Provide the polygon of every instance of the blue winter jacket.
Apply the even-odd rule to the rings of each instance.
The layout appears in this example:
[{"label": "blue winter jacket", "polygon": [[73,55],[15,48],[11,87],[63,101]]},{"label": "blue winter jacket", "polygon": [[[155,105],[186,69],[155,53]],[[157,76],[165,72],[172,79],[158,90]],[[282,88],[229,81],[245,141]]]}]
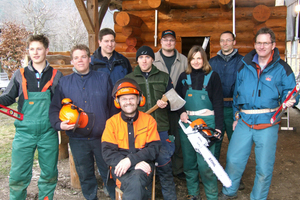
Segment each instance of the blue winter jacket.
[{"label": "blue winter jacket", "polygon": [[70,131],[66,131],[67,135],[70,137],[78,139],[95,139],[101,137],[105,127],[106,120],[116,113],[116,109],[113,104],[112,91],[112,84],[109,78],[108,74],[101,72],[91,71],[88,74],[84,75],[73,73],[67,76],[62,77],[59,82],[57,86],[50,106],[49,115],[51,124],[56,130],[60,130],[60,125],[59,112],[62,106],[61,101],[65,98],[70,98],[77,107],[82,108],[86,112],[95,114],[95,121],[94,126],[90,135],[84,136],[76,131],[74,132]]},{"label": "blue winter jacket", "polygon": [[101,47],[99,47],[94,53],[91,57],[91,60],[90,67],[92,70],[105,72],[109,74],[111,80],[113,85],[120,79],[125,77],[124,76],[132,72],[132,68],[128,59],[115,51],[114,50],[113,54],[110,59],[107,59],[107,57],[103,57],[101,53]]},{"label": "blue winter jacket", "polygon": [[[213,70],[219,74],[222,83],[223,93],[223,98],[232,98],[233,96],[234,89],[236,78],[237,71],[238,69],[241,65],[241,59],[244,57],[237,52],[226,62],[220,55],[221,53],[221,49],[218,53],[218,55],[210,59],[209,62]],[[232,101],[223,101],[224,105],[224,107],[231,107],[232,105]]]},{"label": "blue winter jacket", "polygon": [[[273,59],[265,68],[261,73],[260,77],[258,78],[256,67],[256,63],[252,60],[257,52],[254,50],[247,54],[242,60],[243,64],[239,70],[238,70],[233,99],[233,109],[234,113],[241,109],[249,110],[256,109],[264,109],[268,108],[273,109],[279,106],[285,99],[289,91],[291,91],[296,85],[294,73],[288,64],[280,59],[279,51],[275,47],[274,52]],[[241,118],[247,123],[252,125],[257,124],[269,123],[272,116],[275,112],[266,113],[262,114],[246,114],[240,111]]]}]

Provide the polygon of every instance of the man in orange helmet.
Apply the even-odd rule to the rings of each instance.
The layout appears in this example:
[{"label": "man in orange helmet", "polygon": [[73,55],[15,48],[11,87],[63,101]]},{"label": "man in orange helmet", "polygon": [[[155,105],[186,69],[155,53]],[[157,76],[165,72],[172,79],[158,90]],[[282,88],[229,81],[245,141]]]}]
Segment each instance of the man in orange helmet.
[{"label": "man in orange helmet", "polygon": [[[77,173],[78,173],[83,195],[88,200],[97,200],[97,189],[98,185],[95,173],[94,165],[95,159],[105,186],[107,178],[108,168],[102,157],[101,148],[101,138],[105,125],[106,120],[113,114],[116,113],[111,95],[112,89],[112,84],[108,74],[103,72],[97,72],[89,69],[90,55],[89,48],[85,45],[76,45],[71,49],[70,53],[72,61],[71,62],[74,66],[73,73],[61,79],[56,89],[49,111],[51,125],[57,130],[66,130],[66,133],[69,137],[69,143],[73,156]],[[85,127],[81,127],[79,123],[75,128],[74,122],[77,121],[81,124],[80,119],[60,120],[59,115],[62,107],[62,103],[66,104],[71,102],[61,101],[65,98],[69,98],[74,105],[69,108],[72,109],[77,109],[79,113],[81,108],[86,113],[88,113],[88,123]],[[114,199],[114,186],[106,187],[111,198]],[[74,116],[77,118],[78,114]]]},{"label": "man in orange helmet", "polygon": [[127,78],[123,78],[116,82],[112,94],[115,99],[115,105],[117,108],[121,108],[121,112],[107,120],[105,129],[102,138],[102,152],[105,162],[111,167],[111,171],[113,178],[116,182],[117,186],[123,191],[123,200],[143,199],[147,199],[147,188],[151,182],[154,165],[154,160],[157,158],[161,144],[160,138],[157,129],[157,123],[153,117],[138,110],[137,107],[145,105],[145,97],[143,96],[139,86],[134,80]]}]

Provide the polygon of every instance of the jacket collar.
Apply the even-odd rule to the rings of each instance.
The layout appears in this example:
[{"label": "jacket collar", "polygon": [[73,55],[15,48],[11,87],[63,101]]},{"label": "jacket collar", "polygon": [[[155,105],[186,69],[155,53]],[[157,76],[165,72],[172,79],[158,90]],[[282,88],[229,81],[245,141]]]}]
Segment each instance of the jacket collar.
[{"label": "jacket collar", "polygon": [[[29,70],[34,72],[34,69],[32,65],[32,60],[30,60],[28,64],[28,68]],[[47,71],[50,67],[50,63],[46,60],[46,66],[43,71],[43,72]]]},{"label": "jacket collar", "polygon": [[[133,72],[135,76],[143,76],[142,73],[142,72],[139,65],[137,65],[134,70]],[[158,70],[156,66],[152,64],[152,68],[149,74],[149,76],[156,74],[160,72],[160,70]]]},{"label": "jacket collar", "polygon": [[233,53],[232,51],[229,55],[224,55],[222,52],[222,50],[219,50],[217,54],[218,55],[224,60],[227,62],[238,53],[238,50],[237,49],[233,49]]},{"label": "jacket collar", "polygon": [[[160,53],[162,50],[161,48],[156,54],[155,52],[155,61],[162,61],[163,59]],[[173,50],[176,52],[176,56],[175,60],[178,60],[180,62],[181,61],[180,57],[179,53],[180,54],[176,49]]]},{"label": "jacket collar", "polygon": [[[253,50],[249,53],[246,55],[245,56],[242,60],[247,66],[251,66],[256,69],[256,63],[252,61],[255,55],[257,54],[255,49]],[[274,64],[275,63],[279,61],[280,60],[280,56],[278,48],[275,47],[274,50],[273,58],[271,62],[265,67],[265,70],[267,70],[273,66]]]}]

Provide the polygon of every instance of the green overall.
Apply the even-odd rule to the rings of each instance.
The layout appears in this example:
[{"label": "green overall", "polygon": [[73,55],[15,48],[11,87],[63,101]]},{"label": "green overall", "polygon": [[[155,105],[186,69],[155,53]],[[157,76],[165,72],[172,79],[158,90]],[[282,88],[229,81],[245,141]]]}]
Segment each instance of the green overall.
[{"label": "green overall", "polygon": [[[51,126],[48,115],[51,101],[51,93],[48,88],[52,83],[46,84],[42,91],[43,92],[27,92],[26,81],[23,70],[21,73],[23,77],[23,85],[22,83],[24,98],[24,103],[21,111],[24,115],[24,121],[15,120],[16,133],[12,145],[12,154],[10,176],[9,180],[10,192],[10,200],[25,200],[27,195],[27,188],[30,183],[32,175],[32,169],[34,157],[34,153],[37,148],[38,151],[38,159],[41,170],[40,177],[38,181],[39,195],[39,200],[43,200],[47,196],[51,200],[53,199],[54,191],[56,186],[58,174],[57,166],[58,154],[58,136],[56,131]],[[55,72],[51,79],[48,83],[55,77]]]},{"label": "green overall", "polygon": [[[184,168],[184,172],[186,175],[188,194],[195,196],[199,195],[199,172],[204,186],[205,193],[208,200],[218,200],[218,191],[217,178],[213,172],[200,154],[195,151],[183,130],[180,128],[179,130],[182,147]],[[193,90],[192,87],[190,75],[187,75],[187,80],[185,80],[189,87],[186,93],[185,98],[186,101],[185,108],[188,111],[197,111],[202,109],[206,109],[213,110],[213,107],[208,95],[207,91],[205,90],[212,72],[205,76],[202,90]],[[215,119],[214,115],[204,116],[197,116],[193,115],[188,117],[192,122],[198,118],[202,118],[206,122],[207,126],[214,128],[215,126]],[[214,144],[209,148],[213,155],[214,154],[215,146]],[[184,124],[187,126],[189,124]]]}]

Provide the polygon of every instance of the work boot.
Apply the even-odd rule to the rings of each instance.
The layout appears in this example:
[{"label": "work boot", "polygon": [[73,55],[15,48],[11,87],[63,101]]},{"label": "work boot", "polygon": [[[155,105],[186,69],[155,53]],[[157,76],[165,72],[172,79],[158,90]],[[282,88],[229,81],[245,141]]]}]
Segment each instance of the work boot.
[{"label": "work boot", "polygon": [[196,196],[192,195],[187,195],[187,199],[190,200],[201,200],[201,199],[200,195]]},{"label": "work boot", "polygon": [[224,200],[233,199],[237,199],[237,195],[233,196],[228,196],[224,194],[221,192],[218,194],[218,200]]},{"label": "work boot", "polygon": [[240,184],[238,190],[244,190],[245,188],[245,186],[242,180],[241,179]]}]

